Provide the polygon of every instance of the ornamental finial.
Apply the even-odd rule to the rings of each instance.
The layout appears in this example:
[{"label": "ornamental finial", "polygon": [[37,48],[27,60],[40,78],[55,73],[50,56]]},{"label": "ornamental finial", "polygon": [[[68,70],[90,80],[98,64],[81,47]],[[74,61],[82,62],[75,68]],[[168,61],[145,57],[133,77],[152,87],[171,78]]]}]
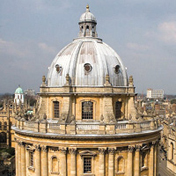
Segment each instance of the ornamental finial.
[{"label": "ornamental finial", "polygon": [[87,11],[89,11],[89,7],[88,3],[86,7]]}]

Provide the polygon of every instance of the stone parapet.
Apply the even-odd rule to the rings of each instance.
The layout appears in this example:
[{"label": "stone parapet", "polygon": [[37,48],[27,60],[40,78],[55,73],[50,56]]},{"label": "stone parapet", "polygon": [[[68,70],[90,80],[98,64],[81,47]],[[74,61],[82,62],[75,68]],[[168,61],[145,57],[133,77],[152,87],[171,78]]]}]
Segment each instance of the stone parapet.
[{"label": "stone parapet", "polygon": [[77,134],[88,134],[103,135],[105,134],[110,135],[110,134],[135,133],[147,132],[148,131],[157,130],[159,127],[157,120],[145,121],[140,122],[136,121],[122,121],[110,123],[111,124],[106,123],[102,123],[98,121],[96,122],[91,122],[81,123],[81,122],[73,124],[62,123],[55,121],[47,120],[44,122],[36,121],[29,121],[18,119],[17,120],[16,118],[15,129],[28,131],[39,132],[40,134],[44,133],[65,134],[72,134],[70,135]]}]

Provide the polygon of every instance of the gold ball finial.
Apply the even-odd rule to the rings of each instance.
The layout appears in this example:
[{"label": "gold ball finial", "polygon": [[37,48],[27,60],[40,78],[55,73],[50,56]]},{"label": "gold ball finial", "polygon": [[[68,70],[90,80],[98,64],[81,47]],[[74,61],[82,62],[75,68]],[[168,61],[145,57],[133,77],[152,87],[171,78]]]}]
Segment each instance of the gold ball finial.
[{"label": "gold ball finial", "polygon": [[89,11],[89,5],[87,3],[86,9]]}]

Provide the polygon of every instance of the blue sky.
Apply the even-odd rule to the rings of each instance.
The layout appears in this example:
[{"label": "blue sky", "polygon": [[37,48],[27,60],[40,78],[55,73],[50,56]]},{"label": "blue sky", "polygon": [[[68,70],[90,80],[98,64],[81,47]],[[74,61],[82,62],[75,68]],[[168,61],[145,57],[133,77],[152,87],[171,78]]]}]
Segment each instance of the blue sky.
[{"label": "blue sky", "polygon": [[174,0],[100,0],[86,0],[88,1],[77,0],[0,0],[0,70],[1,74],[0,79],[0,93],[13,93],[20,83],[22,89],[32,88],[38,92],[42,81],[42,76],[47,74],[47,70],[55,56],[62,48],[78,36],[79,29],[78,22],[81,15],[85,10],[88,3],[90,7],[90,10],[95,16],[98,22],[97,27],[98,36],[115,50],[120,56],[124,64],[127,68],[128,76],[133,75],[137,93],[146,93],[146,88],[164,89],[167,94],[176,94],[176,13],[176,1]]}]

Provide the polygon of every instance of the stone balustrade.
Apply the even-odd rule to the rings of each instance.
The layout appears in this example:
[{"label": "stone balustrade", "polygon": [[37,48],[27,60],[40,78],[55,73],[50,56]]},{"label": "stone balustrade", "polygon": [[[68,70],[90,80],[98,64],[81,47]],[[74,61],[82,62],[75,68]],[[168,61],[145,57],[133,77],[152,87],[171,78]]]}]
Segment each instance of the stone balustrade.
[{"label": "stone balustrade", "polygon": [[35,122],[37,121],[27,121],[23,119],[16,119],[15,126],[17,128],[21,130],[31,131],[36,132],[44,133],[65,134],[98,134],[96,135],[105,134],[112,134],[133,133],[138,133],[146,131],[154,130],[158,129],[160,125],[157,120],[141,121],[143,122],[135,121],[125,121],[113,122],[108,124],[100,122],[87,122],[81,123],[83,122],[77,122],[72,124],[60,123],[59,122],[55,120],[56,121],[49,120],[41,121]]}]

